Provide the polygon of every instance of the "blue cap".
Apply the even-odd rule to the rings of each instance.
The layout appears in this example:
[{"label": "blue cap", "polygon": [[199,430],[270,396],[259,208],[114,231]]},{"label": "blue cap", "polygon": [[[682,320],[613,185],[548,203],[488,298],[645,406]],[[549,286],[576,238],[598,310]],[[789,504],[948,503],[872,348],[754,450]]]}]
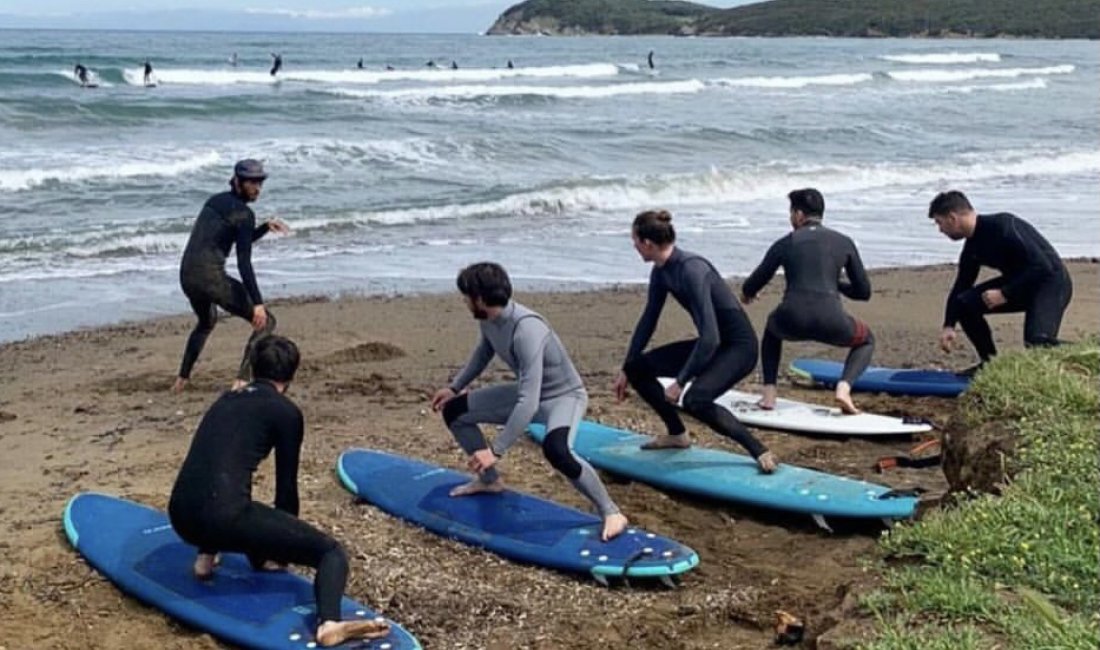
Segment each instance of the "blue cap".
[{"label": "blue cap", "polygon": [[267,174],[265,172],[261,161],[254,159],[245,159],[237,162],[234,168],[234,175],[240,179],[255,180],[263,180],[267,178]]}]

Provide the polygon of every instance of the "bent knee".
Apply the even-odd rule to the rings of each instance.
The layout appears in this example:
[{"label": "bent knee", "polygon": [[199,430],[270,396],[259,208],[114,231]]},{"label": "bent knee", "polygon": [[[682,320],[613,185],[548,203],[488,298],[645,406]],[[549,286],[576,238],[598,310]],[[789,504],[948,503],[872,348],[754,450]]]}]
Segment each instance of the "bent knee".
[{"label": "bent knee", "polygon": [[548,433],[542,443],[543,454],[554,468],[570,479],[577,479],[582,474],[582,467],[568,447],[569,427],[558,427]]},{"label": "bent knee", "polygon": [[468,403],[468,395],[464,393],[453,398],[446,403],[442,410],[442,416],[445,423],[448,427],[457,419],[468,412],[469,408]]}]

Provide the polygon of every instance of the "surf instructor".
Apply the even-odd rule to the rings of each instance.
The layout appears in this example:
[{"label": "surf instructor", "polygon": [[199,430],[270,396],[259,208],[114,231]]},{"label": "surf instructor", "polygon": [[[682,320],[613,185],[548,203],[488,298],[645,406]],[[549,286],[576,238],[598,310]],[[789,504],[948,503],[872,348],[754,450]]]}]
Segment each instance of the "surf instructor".
[{"label": "surf instructor", "polygon": [[[212,579],[218,552],[246,553],[255,570],[283,571],[288,563],[315,568],[314,590],[317,607],[317,642],[326,648],[349,640],[387,636],[388,625],[370,620],[341,620],[341,602],[348,576],[348,558],[342,546],[334,539],[300,520],[297,475],[305,425],[301,411],[285,394],[299,364],[299,351],[293,342],[277,335],[260,340],[252,352],[255,380],[239,392],[226,392],[214,403],[202,419],[173,488],[168,508],[171,525],[184,541],[200,549],[192,570],[198,580]],[[258,465],[275,450],[275,499],[274,508],[252,500],[252,477]]]},{"label": "surf instructor", "polygon": [[[233,390],[243,387],[249,380],[249,360],[252,347],[260,337],[270,334],[276,326],[276,319],[265,307],[256,279],[251,260],[252,244],[270,232],[285,234],[291,231],[282,221],[274,218],[257,227],[255,214],[248,205],[258,199],[267,175],[260,160],[246,159],[236,163],[229,190],[210,197],[204,205],[194,225],[181,261],[180,284],[198,320],[188,339],[173,390],[180,393],[190,379],[192,369],[217,321],[217,307],[251,323],[253,331],[246,345]],[[230,250],[235,246],[240,281],[230,277],[224,269]]]},{"label": "surf instructor", "polygon": [[[652,210],[637,214],[632,227],[632,236],[635,249],[644,261],[653,263],[645,308],[636,326],[621,370],[614,381],[613,390],[619,402],[626,398],[628,383],[657,412],[667,428],[667,434],[643,445],[643,449],[688,448],[692,442],[675,406],[689,381],[693,384],[683,397],[683,408],[718,434],[731,439],[749,451],[763,472],[772,473],[778,465],[776,457],[731,413],[713,401],[753,371],[757,361],[757,339],[751,323],[727,284],[707,259],[674,246],[676,235],[669,212]],[[697,339],[680,341],[644,351],[654,332],[669,293],[689,313],[698,332]],[[676,377],[668,389],[663,389],[658,379],[663,376]]]},{"label": "surf instructor", "polygon": [[[498,264],[486,262],[471,265],[460,272],[455,282],[480,330],[478,343],[465,367],[454,377],[449,386],[436,391],[431,403],[432,410],[441,412],[448,429],[469,457],[468,467],[478,474],[473,480],[450,491],[453,498],[487,492],[500,492],[505,488],[495,465],[533,421],[545,424],[547,433],[542,444],[543,453],[552,466],[572,483],[597,509],[603,519],[602,540],[614,538],[626,528],[628,521],[611,498],[594,469],[571,450],[577,428],[586,410],[589,396],[560,339],[541,315],[512,300],[512,287],[506,271]],[[516,375],[516,382],[493,385],[467,392],[466,387],[480,375],[495,355],[505,362]],[[505,425],[489,446],[479,425],[484,423]]]}]

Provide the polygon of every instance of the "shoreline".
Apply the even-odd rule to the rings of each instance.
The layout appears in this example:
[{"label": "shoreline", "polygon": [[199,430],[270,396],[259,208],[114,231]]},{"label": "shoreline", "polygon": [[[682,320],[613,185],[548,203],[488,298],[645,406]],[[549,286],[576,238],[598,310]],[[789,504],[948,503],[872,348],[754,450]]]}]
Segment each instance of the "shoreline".
[{"label": "shoreline", "polygon": [[[397,291],[373,293],[366,293],[360,290],[340,290],[330,294],[315,292],[289,295],[270,300],[268,304],[274,309],[287,305],[378,299],[417,298],[450,294],[449,290]],[[26,335],[21,338],[6,340],[0,339],[0,349],[9,345],[33,342],[42,339],[54,339],[102,329],[125,328],[162,320],[194,316],[186,307],[186,299],[176,287],[182,310],[170,313],[157,313],[151,311],[148,315],[100,324],[80,325],[72,328]],[[606,284],[595,282],[578,283],[558,289],[537,289],[533,290],[517,289],[517,293],[532,295],[579,294],[606,292],[636,291],[645,286],[645,280],[635,283],[617,282]],[[910,265],[896,265],[877,267],[867,267],[868,273],[890,273],[894,272],[936,270],[955,267],[955,262]],[[1100,264],[1100,257],[1075,256],[1062,258],[1066,264]],[[746,279],[747,273],[724,276],[728,283],[736,284]],[[223,311],[218,323],[223,323],[229,318]],[[781,282],[782,269],[772,282]],[[567,285],[571,283],[556,282]]]}]

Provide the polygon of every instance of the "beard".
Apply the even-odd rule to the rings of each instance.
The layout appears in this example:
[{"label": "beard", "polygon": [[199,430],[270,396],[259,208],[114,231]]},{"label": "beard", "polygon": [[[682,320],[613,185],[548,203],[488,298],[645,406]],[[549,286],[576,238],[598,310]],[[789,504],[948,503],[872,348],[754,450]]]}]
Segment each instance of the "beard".
[{"label": "beard", "polygon": [[476,320],[487,320],[489,316],[488,311],[478,308],[472,308],[471,312],[473,316]]}]

